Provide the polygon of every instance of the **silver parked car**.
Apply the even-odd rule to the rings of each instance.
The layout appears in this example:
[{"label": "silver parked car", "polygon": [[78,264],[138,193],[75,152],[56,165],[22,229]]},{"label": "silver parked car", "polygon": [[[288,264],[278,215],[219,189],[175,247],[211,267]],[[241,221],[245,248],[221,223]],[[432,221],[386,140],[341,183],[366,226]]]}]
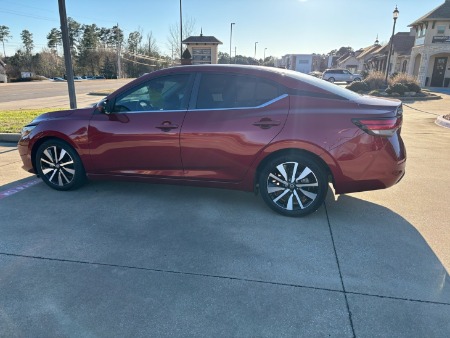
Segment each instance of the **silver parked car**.
[{"label": "silver parked car", "polygon": [[332,83],[337,82],[345,82],[350,83],[354,81],[361,81],[362,77],[361,75],[357,74],[353,74],[347,70],[345,69],[328,69],[324,71],[321,78]]}]

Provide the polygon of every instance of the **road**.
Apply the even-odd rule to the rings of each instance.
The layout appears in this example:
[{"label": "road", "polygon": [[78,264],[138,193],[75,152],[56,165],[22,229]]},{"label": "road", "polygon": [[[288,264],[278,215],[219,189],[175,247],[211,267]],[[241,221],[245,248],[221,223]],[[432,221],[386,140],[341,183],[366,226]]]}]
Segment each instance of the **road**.
[{"label": "road", "polygon": [[330,192],[323,207],[306,218],[296,219],[279,216],[268,209],[260,198],[245,192],[134,183],[92,182],[73,192],[53,191],[20,169],[20,162],[15,146],[4,144],[0,147],[0,335],[11,337],[32,336],[173,336],[219,337],[242,336],[273,337],[287,336],[322,337],[450,337],[450,216],[450,178],[448,174],[450,130],[437,126],[433,121],[450,105],[450,96],[445,95],[443,100],[406,104],[402,134],[408,151],[407,174],[399,184],[386,190],[335,196]]},{"label": "road", "polygon": [[[68,89],[67,82],[57,82],[46,80],[46,81],[0,84],[0,110],[26,109],[39,108],[69,108],[70,104],[68,96]],[[87,95],[91,92],[116,89],[133,80],[134,79],[119,79],[115,80],[97,80],[75,81],[75,87],[78,106],[82,107],[98,101],[101,97],[97,96]]]}]

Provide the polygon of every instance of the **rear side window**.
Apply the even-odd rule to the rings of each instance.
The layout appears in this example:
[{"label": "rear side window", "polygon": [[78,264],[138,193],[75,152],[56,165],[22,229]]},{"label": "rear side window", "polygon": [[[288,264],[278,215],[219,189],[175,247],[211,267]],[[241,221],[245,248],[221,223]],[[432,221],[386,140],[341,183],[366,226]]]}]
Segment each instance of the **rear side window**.
[{"label": "rear side window", "polygon": [[267,80],[254,77],[240,75],[226,74],[202,74],[197,100],[196,109],[217,109],[255,107],[262,105],[282,95],[279,84]]}]

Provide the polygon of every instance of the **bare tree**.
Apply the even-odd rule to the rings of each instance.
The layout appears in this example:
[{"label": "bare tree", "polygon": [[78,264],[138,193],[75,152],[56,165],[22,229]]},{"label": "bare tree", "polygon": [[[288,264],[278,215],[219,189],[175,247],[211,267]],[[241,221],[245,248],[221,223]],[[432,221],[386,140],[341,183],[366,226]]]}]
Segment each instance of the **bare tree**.
[{"label": "bare tree", "polygon": [[144,54],[148,54],[150,56],[159,56],[160,51],[157,45],[156,39],[153,37],[153,33],[151,31],[147,34],[146,38],[146,42],[144,46],[145,51]]},{"label": "bare tree", "polygon": [[[180,27],[179,22],[174,24],[169,27],[168,47],[172,52],[173,56],[180,59],[183,51],[180,51],[180,43],[181,45],[180,36]],[[183,40],[192,35],[195,28],[195,19],[191,18],[184,20],[183,18]]]}]

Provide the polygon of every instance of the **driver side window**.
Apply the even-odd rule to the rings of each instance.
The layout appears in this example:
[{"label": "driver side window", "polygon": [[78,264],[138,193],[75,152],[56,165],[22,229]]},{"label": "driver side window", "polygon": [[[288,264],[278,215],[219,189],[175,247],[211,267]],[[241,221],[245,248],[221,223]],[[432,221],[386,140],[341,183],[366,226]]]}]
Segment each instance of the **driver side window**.
[{"label": "driver side window", "polygon": [[178,75],[171,75],[153,79],[141,84],[122,95],[118,96],[114,104],[113,113],[128,112],[144,112],[151,111],[174,110],[182,110],[187,109],[188,99],[186,95],[190,74],[180,74]]}]

